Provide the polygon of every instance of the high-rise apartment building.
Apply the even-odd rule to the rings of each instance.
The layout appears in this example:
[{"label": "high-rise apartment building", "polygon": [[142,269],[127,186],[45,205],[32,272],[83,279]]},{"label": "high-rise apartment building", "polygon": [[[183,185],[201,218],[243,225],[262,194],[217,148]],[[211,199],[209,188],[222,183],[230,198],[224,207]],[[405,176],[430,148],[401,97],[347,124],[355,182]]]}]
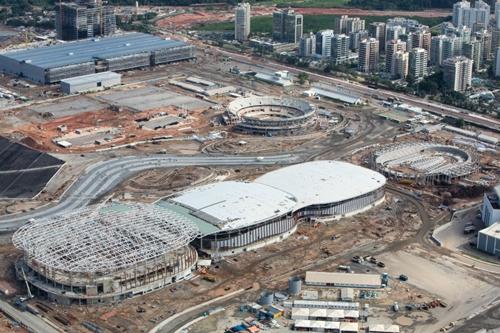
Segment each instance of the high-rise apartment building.
[{"label": "high-rise apartment building", "polygon": [[398,25],[393,25],[391,26],[386,26],[386,33],[385,37],[386,43],[391,40],[396,40],[401,39],[402,35],[406,35],[406,28],[402,26]]},{"label": "high-rise apartment building", "polygon": [[316,35],[311,32],[307,35],[305,35],[301,38],[299,48],[299,56],[302,57],[311,57],[315,55],[316,53]]},{"label": "high-rise apartment building", "polygon": [[349,47],[353,52],[357,52],[359,49],[360,42],[365,39],[369,38],[369,34],[367,30],[362,30],[355,32],[351,32],[349,35],[350,44]]},{"label": "high-rise apartment building", "polygon": [[396,51],[392,56],[392,62],[391,60],[392,67],[390,72],[391,74],[391,78],[396,79],[404,79],[406,78],[408,74],[409,64],[409,53],[404,51]]},{"label": "high-rise apartment building", "polygon": [[348,35],[342,34],[335,34],[331,40],[331,51],[332,61],[336,64],[340,64],[348,62],[350,39]]},{"label": "high-rise apartment building", "polygon": [[368,29],[369,37],[377,39],[379,41],[380,51],[384,50],[385,44],[385,34],[386,24],[383,22],[373,22],[369,24]]},{"label": "high-rise apartment building", "polygon": [[481,0],[476,0],[472,8],[470,2],[464,0],[458,2],[454,4],[453,9],[453,25],[457,27],[466,26],[470,28],[474,28],[475,23],[480,27],[488,27],[489,23],[490,15],[490,6],[485,2]]},{"label": "high-rise apartment building", "polygon": [[464,44],[463,47],[462,54],[466,57],[472,60],[473,60],[473,71],[478,71],[481,69],[483,60],[482,57],[482,43],[478,40],[474,39],[469,42]]},{"label": "high-rise apartment building", "polygon": [[414,48],[410,51],[409,58],[409,70],[408,75],[410,75],[417,79],[427,76],[428,56],[426,49],[421,48]]},{"label": "high-rise apartment building", "polygon": [[391,73],[392,69],[392,66],[393,56],[396,52],[401,51],[405,51],[407,50],[406,43],[398,39],[399,40],[391,40],[386,43],[386,51],[385,58],[386,62],[385,66],[386,72]]},{"label": "high-rise apartment building", "polygon": [[99,36],[106,36],[114,34],[116,29],[116,19],[113,6],[104,5],[101,1],[93,0],[70,2],[64,2],[60,3],[55,6],[55,24],[57,37],[58,39],[70,41],[96,37]]},{"label": "high-rise apartment building", "polygon": [[500,47],[497,47],[495,50],[495,61],[494,63],[495,77],[500,77]]},{"label": "high-rise apartment building", "polygon": [[345,33],[348,34],[355,32],[362,31],[360,30],[365,30],[365,20],[358,17],[352,17],[354,18],[349,18],[347,19]]},{"label": "high-rise apartment building", "polygon": [[492,35],[488,30],[484,29],[480,31],[479,31],[474,34],[475,38],[481,42],[482,51],[482,55],[483,61],[487,61],[491,59],[492,39]]},{"label": "high-rise apartment building", "polygon": [[316,35],[316,54],[322,58],[327,58],[331,57],[332,43],[332,38],[334,34],[334,31],[330,29],[326,29],[328,30],[322,30],[317,32]]},{"label": "high-rise apartment building", "polygon": [[472,73],[473,61],[464,56],[459,56],[450,58],[443,61],[443,78],[446,85],[450,90],[457,91],[464,91],[471,86]]},{"label": "high-rise apartment building", "polygon": [[443,58],[443,45],[444,41],[447,37],[444,35],[440,35],[438,36],[433,36],[431,40],[430,62],[433,65],[440,66],[442,63],[444,59]]},{"label": "high-rise apartment building", "polygon": [[369,38],[364,40],[360,43],[358,63],[358,70],[361,72],[370,73],[378,71],[379,53],[379,41],[374,38]]},{"label": "high-rise apartment building", "polygon": [[296,14],[292,9],[287,9],[282,11],[275,11],[273,14],[273,27],[272,36],[273,40],[280,42],[287,43],[298,43],[302,37],[303,33],[303,16],[300,14]]},{"label": "high-rise apartment building", "polygon": [[349,18],[348,15],[343,15],[335,17],[334,22],[334,32],[338,34],[346,33],[347,26],[347,22]]},{"label": "high-rise apartment building", "polygon": [[240,3],[235,9],[235,40],[242,42],[247,40],[251,30],[251,7],[249,3]]}]

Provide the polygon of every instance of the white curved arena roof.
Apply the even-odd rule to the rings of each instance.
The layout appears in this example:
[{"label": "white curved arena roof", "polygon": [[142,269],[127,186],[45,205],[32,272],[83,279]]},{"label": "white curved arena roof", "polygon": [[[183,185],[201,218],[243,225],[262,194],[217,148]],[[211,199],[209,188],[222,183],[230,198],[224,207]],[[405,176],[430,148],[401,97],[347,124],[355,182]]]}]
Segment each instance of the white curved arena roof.
[{"label": "white curved arena roof", "polygon": [[105,273],[120,269],[128,268],[138,263],[158,257],[187,245],[199,234],[198,228],[186,218],[179,214],[162,208],[156,205],[134,204],[113,204],[101,207],[97,206],[92,206],[46,220],[38,220],[27,224],[18,229],[13,236],[13,242],[16,247],[23,250],[32,259],[41,264],[60,271],[80,273],[100,272]]},{"label": "white curved arena roof", "polygon": [[297,198],[298,203],[297,210],[308,206],[338,202],[354,198],[376,190],[385,185],[386,181],[385,177],[379,173],[366,168],[345,162],[337,161],[312,161],[282,168],[268,173],[256,179],[255,182],[273,187],[284,191]]},{"label": "white curved arena roof", "polygon": [[195,217],[202,219],[218,227],[222,230],[227,230],[236,229],[260,223],[291,212],[296,205],[296,200],[292,195],[271,187],[261,184],[248,182],[226,181],[224,182],[214,183],[193,188],[184,192],[177,196],[170,199],[173,202],[190,209]]}]

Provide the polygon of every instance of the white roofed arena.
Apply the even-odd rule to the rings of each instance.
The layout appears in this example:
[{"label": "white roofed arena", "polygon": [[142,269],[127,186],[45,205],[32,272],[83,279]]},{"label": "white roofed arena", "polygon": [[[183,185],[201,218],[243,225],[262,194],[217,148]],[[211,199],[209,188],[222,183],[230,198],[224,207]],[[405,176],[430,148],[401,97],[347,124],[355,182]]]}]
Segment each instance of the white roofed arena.
[{"label": "white roofed arena", "polygon": [[249,134],[266,135],[289,135],[304,132],[315,124],[316,116],[315,108],[311,104],[304,100],[286,97],[268,96],[254,96],[239,98],[233,101],[227,106],[226,117],[229,123],[233,123],[235,130]]},{"label": "white roofed arena", "polygon": [[85,305],[115,302],[122,299],[146,293],[183,279],[190,275],[198,259],[197,252],[189,244],[200,232],[186,217],[155,205],[131,204],[114,204],[101,207],[88,207],[63,216],[28,223],[16,231],[13,237],[13,244],[24,252],[23,260],[18,261],[16,265],[16,274],[28,283],[32,292],[61,304],[69,304],[73,303]]},{"label": "white roofed arena", "polygon": [[230,255],[264,246],[284,239],[296,231],[298,221],[321,218],[336,219],[352,215],[373,207],[384,200],[385,194],[384,186],[386,181],[384,176],[371,170],[345,162],[333,161],[315,161],[282,168],[259,177],[253,182],[238,182],[232,181],[209,184],[193,188],[172,197],[160,204],[193,218],[193,222],[198,225],[203,236],[193,242],[198,249],[215,257]]}]

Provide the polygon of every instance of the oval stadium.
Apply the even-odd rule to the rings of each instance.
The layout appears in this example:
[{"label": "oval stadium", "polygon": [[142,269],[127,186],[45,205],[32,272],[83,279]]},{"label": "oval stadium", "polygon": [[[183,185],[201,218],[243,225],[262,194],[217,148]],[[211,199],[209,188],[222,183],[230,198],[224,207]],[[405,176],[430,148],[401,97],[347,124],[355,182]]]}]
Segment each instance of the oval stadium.
[{"label": "oval stadium", "polygon": [[463,178],[477,170],[478,166],[477,157],[467,149],[455,146],[426,142],[413,142],[388,145],[374,152],[372,162],[375,169],[390,178],[399,179],[408,179],[422,185],[429,184],[448,184],[455,180]]},{"label": "oval stadium", "polygon": [[231,102],[227,107],[226,115],[229,123],[235,124],[234,129],[247,134],[266,135],[290,135],[303,132],[314,125],[316,113],[314,108],[309,102],[302,100],[293,98],[272,96],[253,96],[238,98]]},{"label": "oval stadium", "polygon": [[78,304],[85,305],[115,302],[125,298],[146,293],[183,279],[190,275],[198,259],[197,251],[188,244],[198,235],[198,229],[183,216],[155,205],[133,204],[115,204],[88,207],[63,216],[28,223],[16,231],[13,237],[13,244],[24,252],[23,259],[16,263],[16,275],[28,283],[32,293],[47,298],[60,304]]}]

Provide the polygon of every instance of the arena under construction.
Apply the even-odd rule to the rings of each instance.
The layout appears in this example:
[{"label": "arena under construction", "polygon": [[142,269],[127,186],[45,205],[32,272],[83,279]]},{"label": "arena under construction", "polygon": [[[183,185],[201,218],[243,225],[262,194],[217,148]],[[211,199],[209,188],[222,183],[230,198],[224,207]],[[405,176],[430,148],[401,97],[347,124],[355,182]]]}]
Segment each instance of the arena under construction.
[{"label": "arena under construction", "polygon": [[456,146],[425,142],[411,142],[385,146],[375,152],[372,157],[372,164],[375,169],[390,178],[399,179],[408,179],[422,185],[443,183],[448,184],[455,180],[463,178],[472,173],[478,169],[478,159],[472,152],[467,149]]},{"label": "arena under construction", "polygon": [[80,304],[85,305],[115,302],[125,298],[146,293],[183,279],[190,275],[198,259],[197,252],[189,244],[198,234],[198,230],[189,220],[178,214],[155,205],[114,203],[106,206],[93,206],[49,219],[30,222],[19,229],[13,236],[13,244],[24,252],[23,258],[16,263],[16,275],[29,285],[31,292],[61,304]]},{"label": "arena under construction", "polygon": [[253,96],[239,98],[228,104],[225,118],[226,122],[235,124],[235,130],[250,134],[265,135],[291,135],[303,132],[314,125],[316,112],[314,106],[304,100],[286,97],[268,96]]},{"label": "arena under construction", "polygon": [[199,250],[216,258],[251,250],[283,240],[293,233],[301,220],[328,219],[336,219],[358,213],[375,206],[383,201],[385,196],[385,177],[378,173],[365,168],[344,162],[334,161],[314,161],[282,168],[259,177],[253,182],[221,182],[195,187],[161,202],[160,205],[190,217],[200,230],[202,237],[195,240],[194,244]]}]

